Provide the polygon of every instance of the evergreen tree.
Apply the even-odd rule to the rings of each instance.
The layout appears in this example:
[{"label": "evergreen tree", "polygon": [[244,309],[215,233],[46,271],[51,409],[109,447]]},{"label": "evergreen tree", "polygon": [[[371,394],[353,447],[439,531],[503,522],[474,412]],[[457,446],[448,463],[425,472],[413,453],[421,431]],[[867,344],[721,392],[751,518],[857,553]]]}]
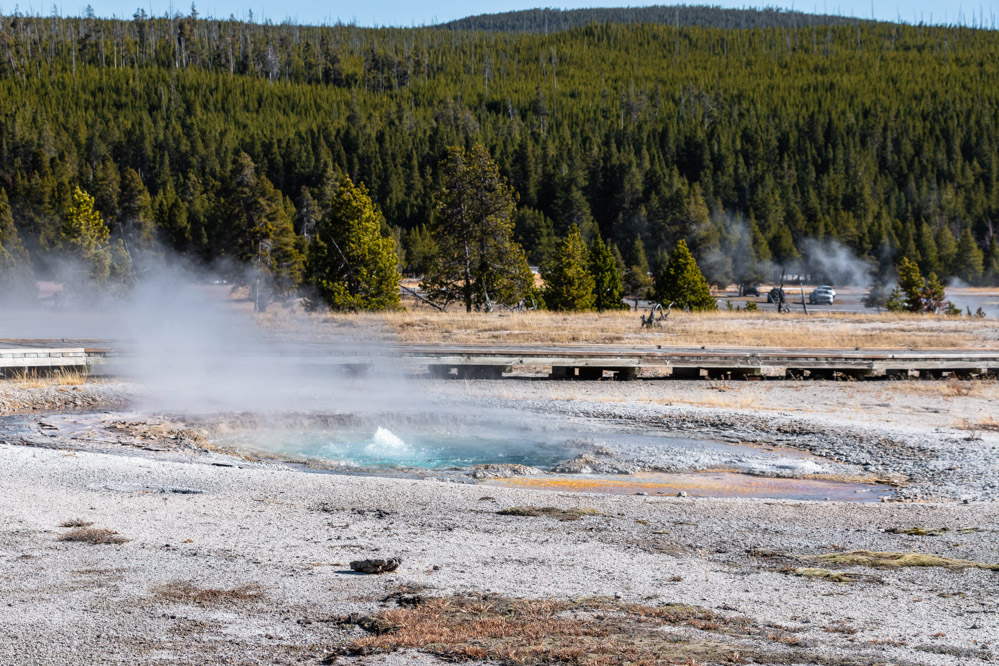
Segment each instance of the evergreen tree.
[{"label": "evergreen tree", "polygon": [[953,274],[954,261],[957,253],[957,241],[948,226],[945,224],[941,226],[936,235],[936,243],[938,255],[938,260],[941,267],[940,273],[948,276]]},{"label": "evergreen tree", "polygon": [[165,244],[179,252],[184,252],[189,248],[192,242],[192,231],[188,216],[189,207],[185,205],[178,195],[172,183],[170,183],[157,194],[152,204],[152,214],[155,225],[159,232],[160,237]]},{"label": "evergreen tree", "polygon": [[[770,247],[755,221],[751,219],[749,232],[752,240],[752,249],[758,266],[761,264],[766,264],[770,262],[772,258]],[[761,277],[757,272],[756,278]]]},{"label": "evergreen tree", "polygon": [[654,299],[664,305],[672,302],[678,307],[693,310],[717,310],[717,301],[711,296],[709,286],[687,246],[685,241],[681,239],[673,250],[665,267],[656,275],[654,285]]},{"label": "evergreen tree", "polygon": [[546,306],[552,310],[586,311],[594,309],[596,298],[594,277],[590,270],[589,255],[579,227],[573,225],[555,252],[550,268],[543,275],[545,286],[544,297]]},{"label": "evergreen tree", "polygon": [[6,191],[0,187],[0,300],[26,289],[30,286],[31,270],[28,254],[22,243],[14,223],[13,218]]},{"label": "evergreen tree", "polygon": [[105,220],[112,219],[118,215],[118,201],[120,193],[120,177],[117,165],[109,158],[105,158],[98,166],[94,175],[92,192],[95,200],[95,208]]},{"label": "evergreen tree", "polygon": [[332,309],[340,311],[378,310],[398,307],[400,299],[399,288],[398,259],[393,239],[382,237],[383,216],[375,207],[364,184],[354,185],[348,176],[343,176],[319,222],[308,250],[308,279],[319,295]]},{"label": "evergreen tree", "polygon": [[[918,265],[903,256],[897,267],[898,275],[898,285],[895,291],[900,292],[902,306],[906,311],[918,313],[923,311],[923,290],[925,286],[925,282],[920,273]],[[889,301],[889,310],[896,310],[898,301],[897,295],[893,291],[893,296]]]},{"label": "evergreen tree", "polygon": [[431,265],[436,251],[436,247],[432,236],[428,228],[423,224],[405,233],[404,240],[406,255],[406,268],[408,272],[420,276],[424,275]]},{"label": "evergreen tree", "polygon": [[612,250],[598,235],[590,246],[589,257],[589,271],[593,279],[594,285],[593,289],[595,298],[594,306],[598,311],[624,309],[629,307],[622,301],[623,289],[620,271]]},{"label": "evergreen tree", "polygon": [[919,313],[950,313],[955,307],[945,300],[945,291],[936,274],[932,272],[925,280],[921,275],[918,265],[903,256],[898,266],[898,285],[887,300],[886,307],[889,311]]},{"label": "evergreen tree", "polygon": [[641,237],[637,237],[633,245],[629,257],[627,270],[624,283],[625,291],[630,298],[638,299],[646,296],[652,285],[652,279],[650,272],[649,263]]},{"label": "evergreen tree", "polygon": [[292,295],[301,281],[304,262],[300,246],[294,233],[292,218],[294,208],[273,186],[267,178],[257,174],[255,163],[244,152],[234,158],[231,174],[233,186],[226,199],[230,225],[225,231],[226,243],[251,269],[238,277],[249,283],[256,311],[263,311],[271,301]]},{"label": "evergreen tree", "polygon": [[922,261],[922,257],[916,245],[916,234],[914,229],[914,225],[911,221],[903,225],[903,230],[899,250],[901,257],[909,259],[919,265]]},{"label": "evergreen tree", "polygon": [[139,175],[134,169],[127,168],[122,181],[119,199],[119,210],[114,231],[123,238],[128,246],[141,249],[149,249],[154,241],[154,225],[151,198]]},{"label": "evergreen tree", "polygon": [[982,276],[984,268],[984,255],[972,237],[970,229],[965,228],[958,242],[956,251],[952,266],[952,273],[962,280],[969,284],[976,284]]},{"label": "evergreen tree", "polygon": [[785,226],[779,226],[771,239],[770,246],[774,258],[781,266],[786,265],[800,258],[801,256],[794,243],[790,230]]},{"label": "evergreen tree", "polygon": [[515,215],[515,240],[525,249],[529,263],[541,266],[547,263],[555,248],[557,241],[552,221],[543,213],[537,210],[529,208],[520,208]]},{"label": "evergreen tree", "polygon": [[984,264],[985,268],[985,281],[989,284],[994,285],[999,284],[999,242],[997,242],[997,234],[993,233],[990,242],[988,250],[985,256]]},{"label": "evergreen tree", "polygon": [[926,283],[922,295],[922,311],[932,313],[940,313],[947,310],[947,304],[945,301],[945,291],[936,274],[931,272],[926,279]]},{"label": "evergreen tree", "polygon": [[319,206],[314,198],[307,188],[303,187],[300,192],[296,208],[295,226],[297,233],[303,237],[306,242],[310,241],[315,232],[319,220],[321,216]]},{"label": "evergreen tree", "polygon": [[440,184],[437,194],[437,210],[430,230],[438,251],[421,284],[430,299],[444,305],[456,301],[463,303],[467,312],[492,302],[515,303],[527,296],[533,286],[533,279],[523,250],[513,239],[513,214],[515,207],[515,194],[501,175],[496,164],[481,144],[476,144],[471,148],[451,147],[441,166]]},{"label": "evergreen tree", "polygon": [[919,266],[922,272],[927,274],[932,273],[940,273],[942,270],[936,241],[929,225],[924,221],[920,226],[918,237],[918,250],[920,258]]},{"label": "evergreen tree", "polygon": [[[94,210],[94,198],[76,186],[73,191],[71,205],[65,214],[60,236],[63,247],[69,250],[74,257],[82,262],[82,268],[91,284],[98,286],[104,285],[110,277],[111,269],[111,250],[108,242],[110,234],[109,229],[101,218],[100,213]],[[70,287],[81,288],[87,283],[76,279],[70,279]]]}]

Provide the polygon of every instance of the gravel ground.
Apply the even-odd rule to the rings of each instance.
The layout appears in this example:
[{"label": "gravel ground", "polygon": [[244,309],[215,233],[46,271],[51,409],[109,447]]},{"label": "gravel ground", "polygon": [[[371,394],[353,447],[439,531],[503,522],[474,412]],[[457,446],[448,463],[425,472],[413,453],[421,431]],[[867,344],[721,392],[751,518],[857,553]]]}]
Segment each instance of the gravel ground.
[{"label": "gravel ground", "polygon": [[[503,404],[547,418],[570,416],[738,441],[789,445],[823,454],[830,464],[911,478],[900,494],[917,502],[856,503],[588,495],[439,482],[313,473],[206,451],[181,425],[128,434],[131,446],[90,450],[73,443],[52,448],[0,444],[0,664],[152,663],[321,663],[364,631],[331,621],[335,615],[372,612],[395,605],[385,597],[404,586],[424,586],[428,595],[464,594],[567,599],[600,595],[652,606],[681,602],[746,622],[758,631],[746,635],[710,628],[679,627],[663,646],[703,643],[756,663],[894,664],[992,664],[999,656],[999,571],[975,568],[846,566],[856,582],[838,583],[797,574],[805,567],[826,567],[809,557],[858,550],[925,553],[986,563],[999,562],[998,506],[994,501],[996,435],[984,429],[995,386],[977,384],[967,392],[879,383],[736,383],[682,382],[579,383],[516,380],[503,382],[431,382],[424,387],[433,400]],[[117,405],[135,394],[131,386],[109,383],[72,390],[0,388],[0,405],[18,411]],[[109,546],[59,540],[72,518],[117,532],[128,542]],[[353,559],[398,556],[404,561],[397,573],[377,576],[354,575],[346,565]],[[514,505],[591,510],[578,520],[496,514]],[[426,663],[437,660],[417,651],[335,659],[346,663]],[[916,527],[948,530],[933,537],[892,533]],[[967,422],[983,424],[981,431],[966,430]],[[161,451],[164,438],[178,445]]]},{"label": "gravel ground", "polygon": [[[591,417],[650,430],[739,442],[791,447],[820,455],[828,473],[854,474],[907,479],[897,495],[904,499],[999,500],[999,424],[995,420],[999,386],[995,381],[963,382],[690,382],[659,380],[631,382],[556,382],[521,379],[501,383],[467,382],[458,386],[439,385],[443,395],[458,395],[492,405],[499,399],[537,413]],[[645,462],[666,464],[650,453]]]}]

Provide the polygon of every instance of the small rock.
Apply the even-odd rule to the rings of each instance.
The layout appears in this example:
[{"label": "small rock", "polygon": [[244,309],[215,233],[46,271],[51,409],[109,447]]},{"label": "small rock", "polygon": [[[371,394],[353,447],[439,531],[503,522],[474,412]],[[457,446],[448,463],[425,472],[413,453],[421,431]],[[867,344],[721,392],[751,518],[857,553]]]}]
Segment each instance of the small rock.
[{"label": "small rock", "polygon": [[401,558],[389,558],[387,559],[371,559],[351,561],[349,566],[354,571],[367,574],[379,574],[392,572],[398,569],[402,562]]},{"label": "small rock", "polygon": [[685,491],[681,491],[677,493],[677,497],[688,497],[688,493]]}]

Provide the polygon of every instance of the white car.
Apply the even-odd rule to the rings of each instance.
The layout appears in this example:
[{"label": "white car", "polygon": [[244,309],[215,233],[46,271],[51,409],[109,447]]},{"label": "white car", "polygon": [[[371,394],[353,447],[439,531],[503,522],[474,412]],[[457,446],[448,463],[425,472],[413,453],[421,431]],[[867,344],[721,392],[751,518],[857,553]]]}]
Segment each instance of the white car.
[{"label": "white car", "polygon": [[834,303],[835,295],[835,291],[831,286],[821,285],[810,293],[808,299],[810,304],[826,304],[831,305]]}]

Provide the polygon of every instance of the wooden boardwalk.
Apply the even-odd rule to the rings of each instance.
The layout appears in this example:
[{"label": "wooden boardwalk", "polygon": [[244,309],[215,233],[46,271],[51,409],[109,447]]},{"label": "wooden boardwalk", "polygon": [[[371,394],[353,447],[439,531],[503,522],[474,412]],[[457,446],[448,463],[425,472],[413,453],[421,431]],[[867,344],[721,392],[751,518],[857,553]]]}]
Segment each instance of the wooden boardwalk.
[{"label": "wooden boardwalk", "polygon": [[[829,378],[839,376],[858,378],[972,376],[999,375],[999,350],[872,350],[667,347],[588,346],[372,345],[283,342],[273,347],[263,346],[269,356],[276,356],[290,363],[321,366],[344,366],[356,370],[375,364],[394,364],[416,371],[422,369],[437,377],[498,378],[509,372],[529,370],[547,372],[553,377],[566,379],[633,378],[643,373],[680,378]],[[99,341],[34,340],[0,341],[0,372],[7,374],[35,369],[82,368],[114,373],[114,367],[127,368],[128,348],[116,351],[113,345]],[[234,349],[234,356],[246,353]]]}]

